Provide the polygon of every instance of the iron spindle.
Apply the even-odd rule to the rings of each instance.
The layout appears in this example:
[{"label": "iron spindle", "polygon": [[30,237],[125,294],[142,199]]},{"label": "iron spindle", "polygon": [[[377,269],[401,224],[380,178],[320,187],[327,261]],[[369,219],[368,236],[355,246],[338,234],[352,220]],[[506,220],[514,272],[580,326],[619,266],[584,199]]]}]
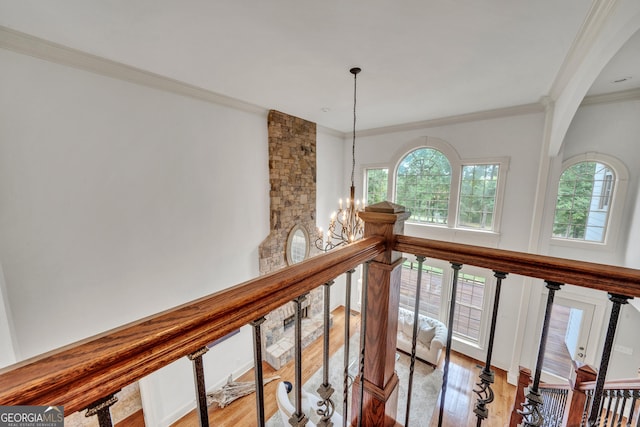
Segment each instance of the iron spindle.
[{"label": "iron spindle", "polygon": [[365,357],[366,334],[368,298],[368,278],[369,262],[366,262],[363,267],[363,282],[362,297],[360,343],[359,368],[360,383],[359,394],[359,403],[357,425],[358,427],[362,427],[363,408],[364,390],[364,379]]},{"label": "iron spindle", "polygon": [[343,384],[343,427],[347,427],[348,402],[349,392],[348,390],[349,386],[349,371],[350,333],[351,300],[352,276],[356,269],[352,269],[347,271],[345,297],[345,318],[344,349],[344,361]]},{"label": "iron spindle", "polygon": [[118,398],[114,394],[100,399],[89,406],[86,410],[85,417],[97,415],[98,419],[99,427],[112,427],[112,422],[110,412],[110,407],[118,401]]},{"label": "iron spindle", "polygon": [[[415,366],[416,352],[417,338],[419,322],[419,310],[421,294],[422,270],[425,257],[423,256],[416,256],[418,263],[417,280],[416,287],[413,324],[410,370],[407,393],[407,400],[405,420],[405,427],[409,426],[410,411],[413,380]],[[411,268],[413,268],[413,263],[411,263]]]},{"label": "iron spindle", "polygon": [[[632,400],[630,408],[630,413],[628,417],[628,421],[627,425],[629,426],[631,425],[635,410],[636,406],[637,400],[640,399],[640,390],[634,390],[632,393]],[[640,425],[640,410],[638,419],[637,424]]]},{"label": "iron spindle", "polygon": [[532,385],[523,405],[523,410],[518,412],[523,416],[523,425],[526,427],[540,427],[544,421],[541,412],[541,407],[543,403],[539,390],[540,380],[550,321],[555,293],[563,284],[555,282],[546,281],[546,286],[549,290],[547,298],[545,313],[538,353],[534,378]]},{"label": "iron spindle", "polygon": [[192,362],[194,377],[196,396],[197,408],[199,416],[200,427],[208,427],[209,425],[207,403],[205,380],[202,356],[209,350],[206,346],[188,355],[188,357]]},{"label": "iron spindle", "polygon": [[479,396],[473,412],[477,415],[477,427],[482,426],[482,421],[488,417],[488,410],[487,405],[494,401],[494,393],[491,387],[495,380],[495,375],[493,370],[491,370],[491,361],[495,334],[501,289],[502,280],[506,278],[507,274],[502,272],[494,271],[494,276],[497,280],[496,285],[492,316],[488,346],[485,366],[479,377],[481,382],[475,384],[480,388],[473,391]]},{"label": "iron spindle", "polygon": [[323,381],[317,390],[320,396],[324,400],[317,402],[318,406],[324,406],[324,408],[317,409],[317,413],[321,418],[317,425],[321,427],[332,427],[333,425],[331,418],[335,410],[335,404],[330,398],[335,391],[329,382],[329,345],[330,323],[330,287],[334,284],[333,280],[324,284],[324,329],[323,352]]},{"label": "iron spindle", "polygon": [[600,413],[598,410],[602,399],[602,395],[613,344],[616,329],[622,304],[627,304],[631,297],[615,294],[609,294],[609,299],[613,304],[604,345],[600,366],[598,372],[592,405],[588,420],[588,426],[595,426],[599,423]]},{"label": "iron spindle", "polygon": [[293,299],[295,306],[295,328],[294,332],[295,338],[295,407],[295,413],[293,413],[289,421],[292,427],[302,427],[307,425],[308,417],[302,412],[302,324],[302,304],[306,299],[306,294]]},{"label": "iron spindle", "polygon": [[445,396],[447,387],[448,373],[449,368],[451,344],[452,340],[453,328],[458,278],[459,272],[462,268],[462,264],[456,263],[451,263],[453,274],[448,321],[448,325],[447,340],[445,354],[445,362],[443,370],[443,379],[438,422],[438,427],[442,427],[444,411]]},{"label": "iron spindle", "polygon": [[262,357],[261,328],[261,324],[266,320],[264,316],[252,322],[251,323],[253,333],[254,347],[255,384],[256,386],[256,413],[258,426],[263,427],[265,424],[264,401],[264,384],[263,380]]},{"label": "iron spindle", "polygon": [[621,394],[620,395],[622,398],[621,406],[620,411],[620,415],[618,420],[617,427],[620,427],[622,424],[622,420],[623,420],[626,407],[627,399],[628,399],[632,396],[631,395],[628,390],[622,390]]}]

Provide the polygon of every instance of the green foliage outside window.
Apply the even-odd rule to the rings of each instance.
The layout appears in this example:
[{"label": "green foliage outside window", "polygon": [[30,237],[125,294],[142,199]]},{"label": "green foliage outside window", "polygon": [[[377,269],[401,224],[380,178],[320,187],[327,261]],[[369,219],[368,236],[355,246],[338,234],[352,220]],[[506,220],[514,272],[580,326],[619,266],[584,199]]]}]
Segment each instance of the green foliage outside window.
[{"label": "green foliage outside window", "polygon": [[388,175],[388,169],[384,168],[379,168],[375,169],[366,169],[366,205],[370,205],[387,200]]},{"label": "green foliage outside window", "polygon": [[498,180],[499,164],[478,165],[469,165],[463,166],[462,171],[458,222],[460,226],[484,229],[492,229]]},{"label": "green foliage outside window", "polygon": [[[603,188],[602,183],[607,175],[611,176],[612,172],[608,167],[596,162],[581,162],[567,168],[562,174],[559,182],[553,229],[553,236],[570,239],[591,240],[587,237],[589,226],[593,229],[598,228],[589,222],[591,214],[595,219],[597,215],[594,211],[608,206],[608,200],[604,204],[600,199],[602,195],[596,193]],[[603,232],[599,232],[597,240],[601,241],[603,237]],[[607,194],[607,198],[611,195]]]},{"label": "green foliage outside window", "polygon": [[408,154],[399,165],[397,173],[396,186],[396,203],[405,206],[411,213],[411,221],[423,223],[438,224],[446,224],[448,219],[448,213],[451,177],[451,166],[445,155],[436,149],[428,148],[420,148]]}]

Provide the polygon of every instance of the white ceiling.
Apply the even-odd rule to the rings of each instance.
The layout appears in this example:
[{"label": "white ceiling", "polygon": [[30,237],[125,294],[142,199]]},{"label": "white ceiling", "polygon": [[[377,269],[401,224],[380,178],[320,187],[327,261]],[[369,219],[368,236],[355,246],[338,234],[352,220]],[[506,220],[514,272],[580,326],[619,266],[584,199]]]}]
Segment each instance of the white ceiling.
[{"label": "white ceiling", "polygon": [[[537,102],[548,92],[591,6],[591,0],[400,0],[328,0],[311,2],[302,0],[56,0],[0,0],[0,25],[267,108],[277,109],[340,131],[349,131],[352,125],[353,79],[348,70],[355,65],[364,69],[358,77],[358,129],[367,129]],[[617,79],[621,67],[635,68],[621,74],[635,77],[630,82],[640,87],[638,54],[633,61],[617,66],[606,79]],[[623,88],[608,89],[606,81],[597,87],[598,94]],[[632,52],[638,53],[640,45],[638,34]]]}]

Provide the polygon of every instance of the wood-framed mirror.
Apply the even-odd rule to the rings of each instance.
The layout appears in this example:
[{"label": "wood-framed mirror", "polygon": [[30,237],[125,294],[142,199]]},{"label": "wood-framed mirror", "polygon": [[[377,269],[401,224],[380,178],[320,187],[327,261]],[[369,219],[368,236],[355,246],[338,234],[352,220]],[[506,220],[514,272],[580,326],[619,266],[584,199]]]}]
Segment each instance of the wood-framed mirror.
[{"label": "wood-framed mirror", "polygon": [[305,260],[309,255],[310,246],[309,235],[306,229],[298,224],[296,224],[290,231],[288,235],[286,247],[286,260],[289,266]]}]

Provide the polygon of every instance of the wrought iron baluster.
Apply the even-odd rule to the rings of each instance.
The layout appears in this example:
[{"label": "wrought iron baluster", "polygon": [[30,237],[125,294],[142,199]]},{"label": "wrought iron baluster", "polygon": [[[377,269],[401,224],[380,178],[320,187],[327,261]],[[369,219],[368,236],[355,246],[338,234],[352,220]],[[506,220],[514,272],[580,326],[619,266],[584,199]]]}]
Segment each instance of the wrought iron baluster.
[{"label": "wrought iron baluster", "polygon": [[604,417],[604,425],[607,425],[611,413],[612,399],[612,392],[609,390],[605,390],[603,393],[603,408],[606,401],[607,407]]},{"label": "wrought iron baluster", "polygon": [[529,392],[526,397],[526,401],[523,405],[523,409],[520,412],[523,417],[523,425],[526,427],[538,427],[542,425],[544,420],[542,416],[541,409],[543,402],[539,390],[539,386],[550,321],[551,314],[555,293],[563,284],[555,282],[546,281],[546,286],[549,290],[547,298],[545,313],[538,353],[534,378],[532,385]]},{"label": "wrought iron baluster", "polygon": [[501,289],[502,280],[506,278],[507,274],[502,272],[494,271],[494,276],[497,279],[495,293],[490,331],[485,367],[479,376],[480,382],[476,384],[479,388],[473,391],[479,396],[474,409],[477,419],[477,427],[481,426],[483,420],[488,417],[488,410],[487,405],[494,401],[494,393],[491,387],[495,380],[495,375],[493,370],[491,370],[491,361],[494,342]]},{"label": "wrought iron baluster", "polygon": [[620,409],[618,421],[616,425],[617,427],[621,427],[624,416],[627,401],[631,396],[631,395],[628,390],[622,390],[620,394],[620,396],[622,399],[621,407]]},{"label": "wrought iron baluster", "polygon": [[295,411],[289,420],[290,425],[293,427],[299,427],[306,426],[309,418],[302,412],[302,324],[302,304],[306,299],[306,294],[294,299],[295,307],[295,328],[294,332],[295,340],[295,386]]},{"label": "wrought iron baluster", "polygon": [[347,427],[348,412],[349,382],[349,368],[350,360],[349,362],[350,344],[350,327],[351,305],[351,298],[352,276],[356,269],[352,269],[348,271],[347,270],[345,296],[345,311],[344,354],[343,388],[343,427]]},{"label": "wrought iron baluster", "polygon": [[360,383],[359,394],[359,403],[357,425],[358,427],[362,427],[363,408],[364,390],[364,384],[365,352],[367,325],[368,290],[368,278],[369,262],[366,262],[363,267],[363,282],[362,297],[360,343],[359,368]]},{"label": "wrought iron baluster", "polygon": [[258,426],[262,427],[265,425],[264,400],[264,387],[262,363],[261,325],[266,320],[264,316],[251,322],[253,338],[254,354],[254,358],[256,395],[256,413]]},{"label": "wrought iron baluster", "polygon": [[[633,394],[634,398],[634,407],[637,400],[640,399],[640,390],[634,390]],[[640,426],[640,409],[638,412],[638,416],[636,422],[636,426]],[[630,415],[629,418],[630,421],[634,415]]]},{"label": "wrought iron baluster", "polygon": [[[324,400],[317,402],[317,406],[325,407],[317,409],[317,413],[321,418],[317,425],[321,427],[332,427],[331,417],[335,410],[335,403],[330,399],[335,390],[329,382],[329,349],[330,319],[330,288],[334,283],[333,279],[323,285],[324,289],[324,329],[323,352],[323,381],[317,390],[320,396]],[[348,323],[348,316],[346,320]]]},{"label": "wrought iron baluster", "polygon": [[[633,422],[633,415],[635,412],[636,407],[636,403],[640,397],[640,390],[633,390],[633,393],[631,393],[633,399],[631,402],[631,407],[629,410],[629,417],[627,417],[627,427],[630,427],[632,422]],[[635,425],[640,425],[640,411],[638,411],[638,420]]]},{"label": "wrought iron baluster", "polygon": [[[415,367],[417,337],[419,322],[419,310],[421,294],[422,271],[425,258],[424,256],[415,256],[418,262],[417,279],[415,295],[415,301],[413,317],[413,328],[411,352],[410,368],[407,393],[407,399],[405,421],[405,427],[409,427],[410,412],[412,392],[414,371]],[[413,263],[411,263],[412,269],[413,267]]]},{"label": "wrought iron baluster", "polygon": [[614,407],[611,418],[611,425],[615,425],[616,419],[621,420],[621,416],[623,415],[619,412],[620,402],[622,395],[622,390],[614,390],[612,393],[612,398],[615,397],[615,402]]},{"label": "wrought iron baluster", "polygon": [[85,417],[89,417],[97,415],[98,419],[99,427],[112,427],[112,423],[110,411],[110,407],[118,401],[118,398],[114,394],[109,396],[102,398],[90,405],[86,410]]},{"label": "wrought iron baluster", "polygon": [[209,427],[206,391],[203,362],[202,357],[210,349],[206,346],[188,355],[188,357],[192,362],[194,376],[196,399],[200,425],[202,427]]},{"label": "wrought iron baluster", "polygon": [[581,422],[580,427],[582,427],[586,426],[587,421],[588,417],[589,407],[591,406],[591,402],[593,397],[593,390],[587,390],[585,393],[586,398],[585,400],[585,404],[583,410]]},{"label": "wrought iron baluster", "polygon": [[601,403],[605,380],[612,350],[615,333],[622,304],[627,304],[631,297],[615,294],[609,294],[609,299],[613,304],[604,345],[600,366],[598,372],[592,405],[588,423],[589,427],[598,425],[600,417],[600,413],[598,409]]},{"label": "wrought iron baluster", "polygon": [[449,367],[454,318],[457,287],[459,271],[461,270],[463,264],[455,263],[451,263],[453,274],[448,321],[448,327],[447,340],[445,354],[445,362],[443,370],[443,380],[440,403],[438,422],[438,427],[442,427],[443,423],[444,409],[445,397],[447,388],[447,384]]},{"label": "wrought iron baluster", "polygon": [[562,395],[561,397],[558,415],[558,419],[557,426],[561,426],[564,416],[566,410],[566,406],[569,393],[569,391],[568,390],[564,390]]}]

